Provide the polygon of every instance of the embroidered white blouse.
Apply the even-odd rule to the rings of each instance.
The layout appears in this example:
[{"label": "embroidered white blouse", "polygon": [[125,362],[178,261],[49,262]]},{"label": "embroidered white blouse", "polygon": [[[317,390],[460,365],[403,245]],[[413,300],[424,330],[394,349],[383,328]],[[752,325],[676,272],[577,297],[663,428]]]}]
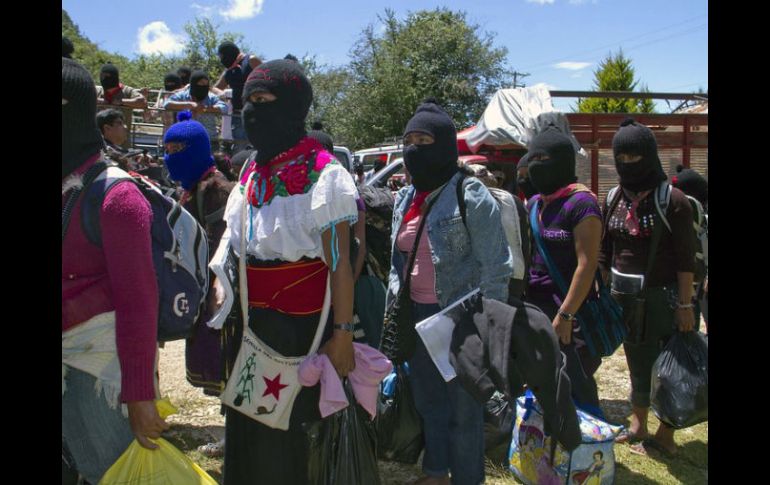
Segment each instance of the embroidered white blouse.
[{"label": "embroidered white blouse", "polygon": [[[259,260],[281,260],[294,262],[304,257],[325,259],[321,236],[323,232],[342,221],[349,221],[351,225],[357,221],[358,213],[355,199],[357,192],[352,176],[339,163],[328,163],[322,170],[315,185],[306,193],[287,196],[275,196],[266,204],[259,208],[248,205],[246,223],[247,254],[256,256]],[[241,215],[244,208],[242,186],[238,185],[231,191],[224,215],[227,227],[219,246],[209,266],[225,287],[225,301],[221,308],[206,324],[213,329],[221,328],[234,300],[233,288],[229,285],[233,275],[226,274],[226,261],[230,244],[239,257],[241,253]]]}]

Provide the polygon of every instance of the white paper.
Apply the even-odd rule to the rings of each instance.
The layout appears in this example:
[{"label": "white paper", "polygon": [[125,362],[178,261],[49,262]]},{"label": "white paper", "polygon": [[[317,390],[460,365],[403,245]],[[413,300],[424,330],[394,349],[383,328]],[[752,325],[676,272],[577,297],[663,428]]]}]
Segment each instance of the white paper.
[{"label": "white paper", "polygon": [[452,334],[454,330],[455,324],[453,319],[446,315],[446,313],[459,305],[464,301],[480,291],[477,288],[456,302],[440,312],[417,323],[415,327],[418,334],[421,338],[432,360],[446,382],[451,381],[457,375],[455,370],[449,362],[449,356]]}]

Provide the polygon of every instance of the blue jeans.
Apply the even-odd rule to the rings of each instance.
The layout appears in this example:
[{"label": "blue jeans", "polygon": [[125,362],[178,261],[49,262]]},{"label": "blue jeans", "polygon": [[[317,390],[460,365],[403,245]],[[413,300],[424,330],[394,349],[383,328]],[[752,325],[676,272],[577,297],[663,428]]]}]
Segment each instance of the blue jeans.
[{"label": "blue jeans", "polygon": [[114,409],[110,408],[102,392],[97,395],[94,389],[96,378],[89,374],[73,368],[68,368],[66,379],[67,388],[62,398],[62,436],[71,454],[78,472],[92,484],[96,484],[117,459],[121,456],[134,439],[128,419],[123,416],[120,404]]},{"label": "blue jeans", "polygon": [[[423,457],[422,468],[426,475],[439,477],[444,476],[450,471],[453,485],[476,485],[484,481],[483,404],[479,403],[467,392],[462,388],[457,379],[445,382],[426,350],[422,341],[418,336],[416,351],[410,362],[410,381],[417,410],[423,420],[425,439],[425,452]],[[414,320],[417,322],[440,311],[439,305],[413,303]]]},{"label": "blue jeans", "polygon": [[232,115],[231,123],[231,127],[232,135],[234,143],[234,147],[233,152],[234,154],[241,150],[245,148],[248,142],[245,130],[240,112]]}]

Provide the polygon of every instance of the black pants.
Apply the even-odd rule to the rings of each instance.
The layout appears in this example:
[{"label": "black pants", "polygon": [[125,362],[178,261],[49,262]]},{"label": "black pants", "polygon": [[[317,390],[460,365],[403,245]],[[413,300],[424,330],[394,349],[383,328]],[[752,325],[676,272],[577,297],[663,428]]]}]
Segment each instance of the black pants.
[{"label": "black pants", "polygon": [[[224,485],[251,485],[255,484],[278,485],[303,485],[307,483],[308,441],[303,424],[321,420],[319,408],[320,385],[302,388],[295,400],[290,419],[289,429],[284,431],[268,427],[230,408],[226,408],[224,475]],[[259,338],[273,349],[285,356],[295,356],[306,355],[312,343],[320,313],[298,317],[294,317],[271,310],[251,308],[249,312],[249,325]],[[325,340],[331,336],[331,326],[327,325]]]},{"label": "black pants", "polygon": [[[594,376],[601,364],[601,357],[591,355],[586,346],[576,347],[573,333],[573,339],[569,345],[565,345],[560,342],[560,348],[566,358],[566,371],[571,383],[572,395],[578,406],[582,407],[600,409],[597,385]],[[534,295],[528,296],[528,302],[538,306],[552,321],[556,316],[560,308],[549,298],[538,298]]]},{"label": "black pants", "polygon": [[[630,402],[634,407],[650,407],[650,401],[652,370],[655,361],[675,330],[674,311],[671,305],[671,300],[676,297],[664,287],[648,288],[646,294],[644,323],[645,327],[642,337],[637,341],[625,341],[623,345],[630,374],[631,386]],[[628,300],[618,299],[621,304]]]}]

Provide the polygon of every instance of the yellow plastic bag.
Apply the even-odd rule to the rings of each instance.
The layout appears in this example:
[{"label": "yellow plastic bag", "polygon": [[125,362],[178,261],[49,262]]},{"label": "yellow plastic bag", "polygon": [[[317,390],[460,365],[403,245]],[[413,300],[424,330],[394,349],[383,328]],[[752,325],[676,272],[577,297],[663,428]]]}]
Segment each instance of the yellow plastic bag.
[{"label": "yellow plastic bag", "polygon": [[[155,450],[144,449],[135,439],[127,449],[110,468],[100,480],[99,485],[218,485],[216,481],[202,469],[179,450],[163,438],[152,440],[159,448]],[[166,399],[156,401],[159,414],[164,419],[169,415],[177,412],[176,408]]]}]

